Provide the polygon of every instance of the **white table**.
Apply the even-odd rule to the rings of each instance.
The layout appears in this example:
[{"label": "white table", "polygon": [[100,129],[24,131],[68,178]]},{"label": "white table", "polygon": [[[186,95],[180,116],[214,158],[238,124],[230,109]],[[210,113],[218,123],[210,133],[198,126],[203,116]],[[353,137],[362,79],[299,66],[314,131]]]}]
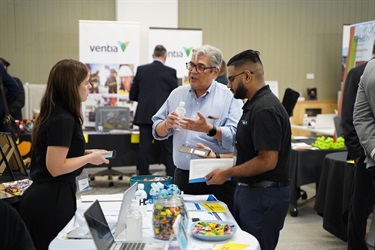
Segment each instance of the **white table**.
[{"label": "white table", "polygon": [[[50,250],[71,249],[96,249],[93,239],[68,239],[65,234],[79,225],[83,225],[86,223],[83,216],[84,211],[93,203],[90,201],[86,202],[82,202],[82,200],[77,200],[77,209],[76,214],[72,219],[50,244],[49,248]],[[237,232],[232,238],[226,241],[212,242],[202,241],[192,236],[189,231],[189,249],[203,250],[204,249],[215,249],[224,244],[230,241],[249,245],[245,250],[260,250],[260,246],[259,243],[255,237],[237,227]],[[116,195],[99,195],[96,197],[100,200],[110,200],[112,201],[102,201],[100,204],[108,221],[112,221],[117,219],[121,204],[122,194]],[[143,216],[143,239],[150,242],[155,241],[161,241],[153,238],[152,223],[152,211],[151,207],[141,209]],[[211,214],[203,210],[188,210],[189,218],[214,219]],[[225,207],[228,212],[224,213],[217,213],[223,221],[230,221],[234,223],[238,226],[233,217],[224,203],[220,202],[221,205]],[[167,242],[165,249],[174,250],[180,249],[176,241]],[[187,198],[187,202],[197,202],[204,201],[202,196],[183,196]],[[94,198],[97,196],[90,196],[90,198]]]},{"label": "white table", "polygon": [[312,134],[321,134],[329,136],[333,136],[335,131],[335,129],[334,127],[330,128],[324,128],[316,129],[312,127],[308,126],[296,125],[291,125],[291,126],[292,129],[296,129],[305,131],[309,131]]}]

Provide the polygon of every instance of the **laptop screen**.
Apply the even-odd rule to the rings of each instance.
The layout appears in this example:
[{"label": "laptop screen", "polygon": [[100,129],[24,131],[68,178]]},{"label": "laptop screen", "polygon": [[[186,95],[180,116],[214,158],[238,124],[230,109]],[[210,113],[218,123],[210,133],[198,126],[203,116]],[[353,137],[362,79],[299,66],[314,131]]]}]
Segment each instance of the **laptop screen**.
[{"label": "laptop screen", "polygon": [[[123,199],[120,210],[115,230],[114,237],[118,241],[118,237],[125,228],[126,226],[126,216],[128,212],[128,209],[131,203],[135,196],[135,193],[137,189],[138,182],[135,182],[134,184],[127,189],[124,193]],[[120,239],[123,240],[125,239]]]},{"label": "laptop screen", "polygon": [[108,250],[114,242],[114,238],[106,220],[98,200],[97,200],[85,211],[84,215],[88,226],[92,235],[94,241],[97,248],[98,249]]}]

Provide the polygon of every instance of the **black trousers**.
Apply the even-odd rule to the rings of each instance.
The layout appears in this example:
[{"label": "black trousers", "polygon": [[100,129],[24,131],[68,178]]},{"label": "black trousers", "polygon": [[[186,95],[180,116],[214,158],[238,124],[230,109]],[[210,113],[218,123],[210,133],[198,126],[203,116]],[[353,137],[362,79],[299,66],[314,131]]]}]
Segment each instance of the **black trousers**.
[{"label": "black trousers", "polygon": [[361,159],[354,167],[354,178],[352,186],[352,190],[351,201],[349,206],[348,217],[348,250],[359,250],[368,249],[367,244],[365,239],[367,222],[368,217],[373,210],[374,199],[374,195],[373,182],[371,174],[366,168],[366,164]]},{"label": "black trousers", "polygon": [[178,186],[180,190],[184,191],[185,194],[193,194],[197,195],[206,194],[212,194],[219,200],[225,203],[228,207],[231,213],[233,214],[233,210],[234,196],[235,185],[233,181],[228,181],[221,185],[208,185],[204,182],[200,183],[189,183],[189,171],[176,168],[174,179],[174,183]]},{"label": "black trousers", "polygon": [[[150,175],[149,167],[151,160],[151,148],[153,139],[152,132],[152,124],[148,125],[139,125],[140,139],[137,156],[137,169],[139,175]],[[166,170],[166,174],[172,177],[174,176],[175,166],[173,160],[173,137],[169,137],[167,140],[159,141],[154,141],[161,146],[161,163],[165,164]]]},{"label": "black trousers", "polygon": [[31,237],[22,219],[18,213],[16,209],[6,202],[0,199],[1,228],[0,226],[0,249],[16,249],[35,250],[35,248]]},{"label": "black trousers", "polygon": [[39,183],[33,182],[30,187],[26,190],[22,196],[20,206],[20,213],[23,220],[29,231],[35,245],[36,249],[41,250],[48,249],[49,244],[68,223],[75,214],[77,209],[76,198],[76,188],[75,179],[68,181],[59,181],[44,183]]}]

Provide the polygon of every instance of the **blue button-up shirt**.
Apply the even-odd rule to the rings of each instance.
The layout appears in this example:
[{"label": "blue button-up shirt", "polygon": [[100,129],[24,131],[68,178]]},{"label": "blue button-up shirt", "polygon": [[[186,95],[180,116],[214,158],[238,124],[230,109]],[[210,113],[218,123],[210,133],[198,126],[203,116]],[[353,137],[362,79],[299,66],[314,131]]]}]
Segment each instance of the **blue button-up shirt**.
[{"label": "blue button-up shirt", "polygon": [[[173,134],[173,157],[174,163],[179,169],[189,170],[191,159],[199,159],[199,157],[191,154],[182,153],[178,151],[183,144],[195,147],[198,142],[210,147],[214,152],[221,153],[229,153],[234,151],[233,144],[236,132],[237,124],[241,117],[243,101],[234,99],[232,92],[226,86],[215,81],[214,80],[206,92],[198,98],[190,85],[183,86],[179,87],[172,91],[168,98],[156,114],[152,117],[153,125],[153,135],[156,140],[164,140]],[[217,118],[216,120],[207,119],[208,122],[220,128],[222,135],[222,142],[204,133],[184,129],[176,130],[171,130],[166,137],[159,137],[156,133],[155,129],[158,124],[166,119],[169,113],[175,111],[181,101],[185,102],[185,106],[186,112],[185,117],[198,119],[197,111],[201,112],[205,117],[210,116]]]}]

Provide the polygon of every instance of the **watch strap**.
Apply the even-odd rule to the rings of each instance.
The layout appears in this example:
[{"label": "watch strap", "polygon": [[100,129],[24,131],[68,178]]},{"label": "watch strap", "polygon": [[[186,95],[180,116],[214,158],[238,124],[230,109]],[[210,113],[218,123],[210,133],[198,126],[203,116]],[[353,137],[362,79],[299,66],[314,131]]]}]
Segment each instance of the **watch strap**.
[{"label": "watch strap", "polygon": [[216,135],[217,131],[216,127],[214,124],[211,130],[210,129],[207,135],[211,137]]}]

